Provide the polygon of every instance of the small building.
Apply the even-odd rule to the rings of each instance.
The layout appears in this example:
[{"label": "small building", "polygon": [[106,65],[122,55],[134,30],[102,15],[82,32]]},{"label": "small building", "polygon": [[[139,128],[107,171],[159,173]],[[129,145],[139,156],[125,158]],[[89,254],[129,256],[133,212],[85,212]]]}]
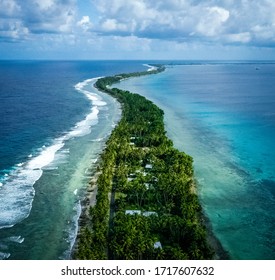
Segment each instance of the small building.
[{"label": "small building", "polygon": [[158,249],[162,249],[162,247],[161,242],[158,241],[154,243],[154,248],[156,249],[160,248]]},{"label": "small building", "polygon": [[152,211],[145,211],[144,213],[143,211],[143,216],[150,217],[148,216],[154,215],[158,216],[158,214],[156,212]]},{"label": "small building", "polygon": [[145,169],[152,169],[153,165],[152,167],[152,164],[146,164],[145,167]]},{"label": "small building", "polygon": [[134,214],[140,215],[141,214],[141,210],[126,210],[125,213],[127,215],[136,215]]},{"label": "small building", "polygon": [[131,173],[130,173],[128,178],[127,176],[127,180],[128,182],[132,181],[136,178],[136,174],[135,173]]},{"label": "small building", "polygon": [[134,142],[136,139],[136,137],[130,137],[130,145],[133,145],[131,146],[135,145],[135,142]]}]

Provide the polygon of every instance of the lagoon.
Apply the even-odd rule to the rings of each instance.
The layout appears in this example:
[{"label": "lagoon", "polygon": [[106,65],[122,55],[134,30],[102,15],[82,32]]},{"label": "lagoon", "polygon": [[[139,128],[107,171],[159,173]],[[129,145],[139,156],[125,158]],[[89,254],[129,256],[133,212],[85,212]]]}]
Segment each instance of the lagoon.
[{"label": "lagoon", "polygon": [[193,62],[180,65],[167,66],[166,71],[157,75],[131,79],[121,82],[117,87],[141,94],[155,103],[165,112],[165,120],[168,136],[173,140],[175,147],[190,154],[194,159],[195,174],[199,197],[205,213],[210,220],[214,232],[232,259],[275,259],[275,247],[274,243],[275,233],[275,166],[274,162],[275,154],[275,93],[275,63],[255,63],[251,62],[243,63],[199,63]]}]

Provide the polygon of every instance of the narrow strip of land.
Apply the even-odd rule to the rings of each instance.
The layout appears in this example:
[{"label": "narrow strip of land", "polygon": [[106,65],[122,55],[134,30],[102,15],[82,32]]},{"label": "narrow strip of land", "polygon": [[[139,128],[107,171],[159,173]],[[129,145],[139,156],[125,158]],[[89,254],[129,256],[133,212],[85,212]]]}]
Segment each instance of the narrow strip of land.
[{"label": "narrow strip of land", "polygon": [[209,259],[213,258],[213,252],[207,241],[205,228],[202,222],[201,208],[197,196],[194,191],[192,158],[188,155],[175,149],[171,140],[167,138],[163,120],[164,112],[153,103],[145,98],[137,94],[111,87],[122,79],[161,72],[165,67],[159,66],[153,70],[128,74],[123,74],[102,78],[97,81],[95,86],[100,90],[109,94],[118,100],[122,105],[122,118],[111,134],[101,158],[94,187],[97,191],[95,204],[86,209],[85,215],[78,238],[74,258],[79,259],[201,259]]}]

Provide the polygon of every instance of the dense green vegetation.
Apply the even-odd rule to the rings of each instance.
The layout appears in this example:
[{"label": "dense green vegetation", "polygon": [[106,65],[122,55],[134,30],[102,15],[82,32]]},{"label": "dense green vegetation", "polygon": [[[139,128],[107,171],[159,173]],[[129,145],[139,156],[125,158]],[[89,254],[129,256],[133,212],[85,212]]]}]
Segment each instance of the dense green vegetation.
[{"label": "dense green vegetation", "polygon": [[124,74],[99,79],[96,84],[97,88],[115,97],[122,105],[122,116],[121,120],[112,133],[106,144],[99,169],[100,174],[97,181],[98,188],[96,205],[90,208],[88,220],[85,227],[82,227],[74,258],[79,259],[212,259],[213,253],[206,240],[206,230],[201,221],[201,210],[197,196],[194,191],[192,158],[188,155],[175,149],[171,140],[167,139],[163,119],[164,112],[154,104],[142,96],[118,89],[109,87],[125,78],[156,73],[165,70],[159,66],[157,70],[138,73]]}]

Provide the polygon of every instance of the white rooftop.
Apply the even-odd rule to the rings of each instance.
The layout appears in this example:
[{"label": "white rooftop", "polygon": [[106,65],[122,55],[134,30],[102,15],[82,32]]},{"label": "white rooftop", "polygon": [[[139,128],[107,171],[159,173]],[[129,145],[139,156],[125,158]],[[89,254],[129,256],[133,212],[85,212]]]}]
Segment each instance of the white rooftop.
[{"label": "white rooftop", "polygon": [[160,248],[162,248],[162,246],[160,242],[159,241],[154,243],[154,247],[155,249]]},{"label": "white rooftop", "polygon": [[146,217],[153,215],[158,215],[156,212],[152,211],[145,211],[147,212],[143,212],[143,216],[147,216]]},{"label": "white rooftop", "polygon": [[127,210],[126,209],[125,214],[132,215],[138,214],[139,216],[141,214],[141,210]]}]

